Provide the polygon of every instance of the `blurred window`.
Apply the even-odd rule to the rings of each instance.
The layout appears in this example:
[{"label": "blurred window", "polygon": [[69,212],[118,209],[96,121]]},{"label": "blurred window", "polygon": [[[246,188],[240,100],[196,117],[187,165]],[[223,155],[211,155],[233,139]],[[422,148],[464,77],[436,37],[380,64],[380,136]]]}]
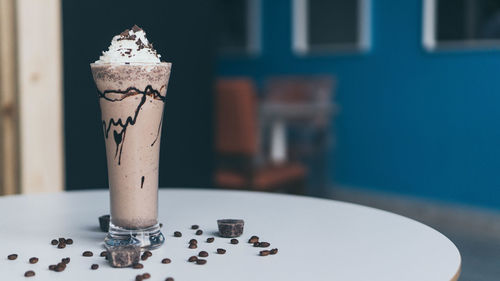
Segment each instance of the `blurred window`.
[{"label": "blurred window", "polygon": [[217,18],[218,38],[218,49],[221,54],[254,54],[260,51],[260,0],[215,0],[216,8],[219,12],[219,17]]},{"label": "blurred window", "polygon": [[369,29],[370,21],[370,0],[294,0],[293,11],[293,48],[295,52],[304,54],[309,53],[345,51],[360,51],[369,49],[370,39]]},{"label": "blurred window", "polygon": [[430,50],[438,48],[500,47],[500,0],[424,0],[424,46]]}]

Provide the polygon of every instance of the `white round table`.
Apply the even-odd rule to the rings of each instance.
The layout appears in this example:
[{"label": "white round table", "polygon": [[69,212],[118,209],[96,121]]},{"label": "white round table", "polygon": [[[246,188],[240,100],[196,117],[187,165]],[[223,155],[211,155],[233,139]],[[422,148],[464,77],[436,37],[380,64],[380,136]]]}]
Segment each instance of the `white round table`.
[{"label": "white round table", "polygon": [[[105,234],[99,231],[98,216],[109,213],[109,196],[107,190],[12,196],[0,197],[0,268],[1,280],[134,280],[137,274],[147,272],[151,274],[151,280],[163,280],[171,276],[177,281],[222,280],[277,280],[406,281],[456,281],[459,275],[461,260],[459,252],[453,243],[437,231],[418,222],[395,214],[358,205],[331,200],[254,192],[189,189],[161,189],[159,198],[160,206],[159,215],[166,241],[144,264],[144,269],[125,268],[121,269],[111,268],[99,254],[103,249],[102,243]],[[245,220],[245,230],[237,245],[230,244],[229,238],[218,238],[216,220],[222,218],[241,218]],[[271,242],[271,248],[279,248],[278,255],[258,256],[260,249],[246,242],[253,235],[259,236],[261,241]],[[188,258],[203,250],[208,251],[207,264],[199,265],[187,262]],[[71,261],[64,272],[48,271],[48,265],[58,263],[63,257],[70,257]],[[60,250],[49,242],[59,237],[72,238],[75,243]],[[198,239],[198,249],[188,249],[188,241],[193,238]],[[197,223],[204,232],[200,237],[189,227]],[[36,276],[29,278],[23,277],[26,270],[35,270]],[[93,251],[94,257],[83,257],[82,252],[88,250]],[[30,264],[27,259],[34,256],[40,258],[38,263]],[[13,253],[19,254],[17,260],[8,260],[6,256]],[[227,249],[226,254],[220,255],[215,253],[217,248]],[[182,231],[182,238],[173,237],[173,231]],[[169,264],[162,264],[161,260],[168,257],[173,261]],[[215,237],[215,243],[205,243],[207,237]],[[91,270],[90,266],[95,263],[100,265],[98,270]]]}]

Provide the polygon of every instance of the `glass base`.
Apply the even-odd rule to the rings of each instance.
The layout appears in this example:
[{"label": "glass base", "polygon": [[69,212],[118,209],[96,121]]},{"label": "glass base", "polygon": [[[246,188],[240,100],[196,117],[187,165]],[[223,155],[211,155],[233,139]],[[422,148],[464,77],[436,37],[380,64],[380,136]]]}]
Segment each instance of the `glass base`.
[{"label": "glass base", "polygon": [[161,234],[159,223],[147,228],[141,229],[128,229],[116,226],[110,222],[109,227],[109,231],[104,241],[105,245],[109,247],[117,246],[134,245],[140,246],[144,250],[151,250],[159,248],[163,244],[165,239],[162,233]]}]

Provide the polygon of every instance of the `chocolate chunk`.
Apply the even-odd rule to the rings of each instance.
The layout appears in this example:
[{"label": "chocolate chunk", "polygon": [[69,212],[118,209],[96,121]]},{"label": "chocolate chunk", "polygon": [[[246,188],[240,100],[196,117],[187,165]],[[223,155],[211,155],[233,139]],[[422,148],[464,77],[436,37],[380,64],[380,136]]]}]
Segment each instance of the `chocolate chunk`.
[{"label": "chocolate chunk", "polygon": [[230,243],[233,244],[237,244],[240,242],[238,240],[233,238],[233,239],[230,240]]},{"label": "chocolate chunk", "polygon": [[244,225],[244,221],[240,219],[219,219],[221,220],[217,220],[219,231],[219,235],[222,237],[229,238],[238,237],[242,235],[243,233]]},{"label": "chocolate chunk", "polygon": [[174,237],[182,237],[182,233],[178,231],[175,231],[174,233]]},{"label": "chocolate chunk", "polygon": [[197,259],[196,262],[196,264],[201,265],[203,265],[207,263],[207,260],[203,259]]},{"label": "chocolate chunk", "polygon": [[52,240],[51,241],[51,245],[58,245],[59,241],[58,243],[58,240],[54,239]]},{"label": "chocolate chunk", "polygon": [[187,260],[190,262],[195,262],[198,258],[196,256],[192,256]]},{"label": "chocolate chunk", "polygon": [[26,277],[30,277],[35,276],[35,272],[31,270],[27,271],[26,271],[24,275]]},{"label": "chocolate chunk", "polygon": [[16,254],[10,254],[10,256],[9,254],[7,258],[10,260],[14,260],[17,259],[18,255]]},{"label": "chocolate chunk", "polygon": [[272,249],[270,251],[271,256],[272,255],[274,255],[278,253],[278,249],[276,248]]},{"label": "chocolate chunk", "polygon": [[264,251],[260,251],[260,256],[266,256],[270,254],[270,251],[268,250],[262,250]]},{"label": "chocolate chunk", "polygon": [[108,232],[109,231],[110,215],[104,215],[99,217],[99,223],[101,231],[106,232]]},{"label": "chocolate chunk", "polygon": [[91,267],[92,270],[97,270],[99,266],[98,264],[92,264]]},{"label": "chocolate chunk", "polygon": [[134,269],[141,269],[145,266],[144,265],[140,263],[137,263],[132,266]]},{"label": "chocolate chunk", "polygon": [[29,259],[29,263],[32,264],[33,264],[37,263],[39,259],[37,257],[33,257]]},{"label": "chocolate chunk", "polygon": [[204,251],[200,251],[198,255],[200,257],[208,257],[209,253],[208,255],[208,252]]},{"label": "chocolate chunk", "polygon": [[198,235],[202,235],[203,233],[204,232],[200,229],[198,230],[197,230],[195,234]]},{"label": "chocolate chunk", "polygon": [[206,242],[209,243],[215,242],[214,241],[214,237],[209,237],[211,238],[207,238]]},{"label": "chocolate chunk", "polygon": [[110,263],[112,267],[128,267],[133,265],[139,263],[140,255],[140,246],[128,245],[124,246],[118,246],[108,247],[107,252],[107,258]]},{"label": "chocolate chunk", "polygon": [[170,264],[171,263],[171,259],[167,258],[164,258],[164,260],[163,258],[161,262],[164,264]]},{"label": "chocolate chunk", "polygon": [[136,32],[143,30],[142,29],[136,25],[135,24],[132,28],[133,31]]},{"label": "chocolate chunk", "polygon": [[192,224],[191,229],[195,230],[199,228],[199,226],[197,225],[193,225]]},{"label": "chocolate chunk", "polygon": [[226,250],[221,248],[218,248],[217,251],[218,254],[225,254],[226,252]]},{"label": "chocolate chunk", "polygon": [[82,254],[82,256],[87,257],[92,257],[93,255],[94,254],[90,251],[84,251]]},{"label": "chocolate chunk", "polygon": [[252,243],[259,242],[259,237],[257,236],[252,236],[248,241],[248,243]]}]

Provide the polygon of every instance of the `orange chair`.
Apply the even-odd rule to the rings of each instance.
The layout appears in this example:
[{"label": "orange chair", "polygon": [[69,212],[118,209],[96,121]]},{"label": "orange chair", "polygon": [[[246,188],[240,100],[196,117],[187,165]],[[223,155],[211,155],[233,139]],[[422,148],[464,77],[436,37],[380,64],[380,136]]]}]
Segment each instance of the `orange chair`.
[{"label": "orange chair", "polygon": [[258,152],[257,141],[257,100],[255,87],[250,79],[222,79],[217,82],[216,89],[216,153],[217,165],[215,175],[215,185],[221,188],[244,189],[275,191],[287,191],[295,193],[303,193],[306,173],[305,167],[299,163],[285,163],[278,165],[255,165],[255,158]]}]

